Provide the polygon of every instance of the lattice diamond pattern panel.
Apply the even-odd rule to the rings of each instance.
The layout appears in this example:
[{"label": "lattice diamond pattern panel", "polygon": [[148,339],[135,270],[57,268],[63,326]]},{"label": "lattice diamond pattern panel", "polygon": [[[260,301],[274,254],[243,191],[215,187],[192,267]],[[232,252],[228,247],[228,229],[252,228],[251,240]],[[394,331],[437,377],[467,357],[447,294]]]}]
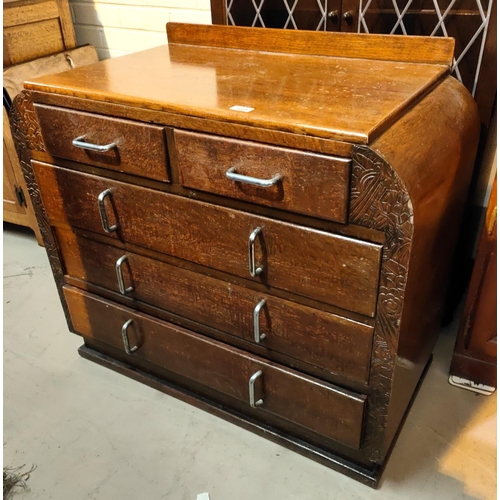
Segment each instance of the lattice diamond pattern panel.
[{"label": "lattice diamond pattern panel", "polygon": [[257,27],[266,27],[290,29],[307,29],[326,30],[327,20],[327,0],[227,0],[227,23],[230,25],[241,25]]}]

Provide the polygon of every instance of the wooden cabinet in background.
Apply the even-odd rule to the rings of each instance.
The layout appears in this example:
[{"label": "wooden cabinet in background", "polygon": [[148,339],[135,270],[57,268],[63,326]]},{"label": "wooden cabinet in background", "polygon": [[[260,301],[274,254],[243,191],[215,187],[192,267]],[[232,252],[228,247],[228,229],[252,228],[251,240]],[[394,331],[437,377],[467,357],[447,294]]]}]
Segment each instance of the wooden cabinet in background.
[{"label": "wooden cabinet in background", "polygon": [[471,381],[477,384],[482,384],[493,387],[497,385],[496,369],[497,361],[497,208],[497,183],[495,179],[479,244],[457,340],[450,370],[450,375],[460,377]]},{"label": "wooden cabinet in background", "polygon": [[31,201],[28,195],[27,189],[10,130],[8,115],[4,106],[3,113],[3,126],[4,130],[3,139],[3,219],[4,221],[29,227],[33,230],[40,245],[44,245]]},{"label": "wooden cabinet in background", "polygon": [[[76,48],[76,40],[68,0],[3,0],[3,83],[4,91],[12,101],[20,91],[24,80],[54,72],[63,71],[81,65],[81,49],[75,57],[70,49]],[[34,231],[39,244],[43,244],[42,238],[26,186],[10,130],[9,118],[4,99],[3,128],[4,179],[3,184],[3,221],[30,227]],[[86,64],[97,61],[97,56],[88,58],[90,52],[88,46],[85,51]]]},{"label": "wooden cabinet in background", "polygon": [[68,0],[29,0],[4,2],[3,11],[3,61],[4,67],[20,63],[76,47],[76,40],[69,7]]},{"label": "wooden cabinet in background", "polygon": [[[22,171],[12,137],[7,110],[4,105],[3,115],[4,167],[3,190],[3,220],[12,223],[29,227],[34,231],[39,244],[44,245],[33,208],[27,190]],[[3,88],[12,100],[21,92],[25,80],[53,73],[58,73],[99,61],[95,47],[88,45],[13,66],[4,69],[3,76]]]}]

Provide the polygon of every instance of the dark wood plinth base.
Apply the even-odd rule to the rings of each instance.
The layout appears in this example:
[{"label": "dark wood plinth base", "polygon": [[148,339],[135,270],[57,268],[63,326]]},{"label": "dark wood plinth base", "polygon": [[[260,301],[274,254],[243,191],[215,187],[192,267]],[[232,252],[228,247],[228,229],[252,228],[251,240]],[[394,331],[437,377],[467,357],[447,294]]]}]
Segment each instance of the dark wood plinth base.
[{"label": "dark wood plinth base", "polygon": [[[377,486],[391,452],[389,452],[383,465],[376,465],[371,469],[364,468],[332,453],[314,446],[284,432],[266,425],[238,412],[222,406],[217,403],[157,377],[132,367],[86,346],[82,345],[78,350],[79,354],[84,358],[92,361],[176,398],[262,436],[289,449],[318,462],[328,467],[363,483],[373,488]],[[431,362],[432,355],[423,373],[400,427],[400,430]],[[391,450],[397,438],[399,430],[393,443]]]}]

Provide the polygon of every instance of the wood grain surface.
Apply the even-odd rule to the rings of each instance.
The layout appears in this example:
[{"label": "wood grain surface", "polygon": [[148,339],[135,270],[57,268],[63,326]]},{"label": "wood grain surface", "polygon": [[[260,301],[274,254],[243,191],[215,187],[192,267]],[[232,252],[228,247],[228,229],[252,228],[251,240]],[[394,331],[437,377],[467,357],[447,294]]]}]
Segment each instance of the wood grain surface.
[{"label": "wood grain surface", "polygon": [[[476,104],[464,86],[449,76],[369,147],[357,146],[353,155],[353,173],[349,222],[384,231],[386,235],[381,267],[376,324],[370,373],[370,383],[375,390],[369,398],[370,410],[366,421],[365,453],[380,464],[390,449],[400,424],[434,347],[439,330],[450,264],[469,185],[479,134],[479,117]],[[419,142],[408,141],[408,137],[419,137]]]},{"label": "wood grain surface", "polygon": [[[106,189],[112,189],[111,200],[106,201],[109,223],[119,225],[114,237],[212,268],[246,278],[370,316],[375,314],[381,252],[381,245],[356,240],[214,205],[53,166],[38,162],[33,162],[45,209],[51,223],[68,224],[105,235],[97,203],[98,195]],[[255,242],[255,261],[264,271],[253,279],[250,275],[248,242],[250,234],[259,226],[262,230]]]},{"label": "wood grain surface", "polygon": [[17,1],[10,4],[4,2],[3,7],[3,29],[24,24],[28,24],[53,19],[57,19],[59,16],[59,12],[56,0],[36,1]]},{"label": "wood grain surface", "polygon": [[216,279],[92,240],[58,228],[56,234],[66,273],[70,276],[119,292],[115,264],[124,254],[128,258],[122,266],[125,285],[134,289],[126,295],[135,300],[143,301],[195,321],[242,338],[254,343],[253,310],[262,299],[266,301],[259,316],[260,333],[266,336],[260,343],[264,348],[282,353],[318,366],[329,371],[366,384],[368,379],[373,331],[372,327],[351,320],[227,282]]},{"label": "wood grain surface", "polygon": [[369,34],[354,34],[300,30],[298,31],[267,28],[262,30],[236,26],[224,26],[198,25],[179,23],[167,23],[168,43],[236,49],[249,51],[280,52],[291,54],[338,57],[357,58],[368,60],[378,60],[435,64],[452,66],[455,42],[453,38],[441,37],[427,37]]},{"label": "wood grain surface", "polygon": [[325,438],[313,439],[317,434],[309,433],[307,440],[315,446],[304,446],[304,437],[296,431],[298,427],[287,421],[281,420],[267,413],[265,420],[261,412],[258,419],[247,414],[244,407],[245,403],[235,404],[221,404],[214,398],[200,397],[200,391],[195,390],[193,381],[189,385],[183,385],[177,380],[168,379],[157,368],[154,375],[149,365],[138,368],[129,364],[126,356],[120,350],[102,342],[87,338],[78,351],[83,358],[96,363],[121,375],[126,376],[134,380],[220,418],[229,423],[256,434],[287,449],[317,462],[322,465],[345,475],[373,488],[377,487],[383,467],[373,466],[360,458],[360,452],[330,439],[327,446]]},{"label": "wood grain surface", "polygon": [[[225,138],[217,136],[196,133],[174,129],[175,152],[180,181],[183,186],[291,211],[345,223],[347,218],[347,211],[351,160],[331,157]],[[280,175],[280,179],[275,185],[265,188],[234,181],[227,178],[226,174],[233,167],[238,174],[261,179],[269,179]]]},{"label": "wood grain surface", "polygon": [[130,362],[134,364],[134,357],[141,358],[241,401],[249,402],[249,378],[260,369],[263,375],[255,382],[256,400],[262,399],[264,404],[254,409],[248,406],[249,413],[269,412],[357,449],[360,444],[366,396],[353,393],[254,356],[234,348],[132,310],[71,287],[66,286],[64,290],[75,329],[85,337],[95,338],[116,347],[123,347],[122,325],[131,318],[133,322],[128,329],[130,346],[138,346],[137,351],[130,355]]},{"label": "wood grain surface", "polygon": [[[47,151],[52,155],[109,169],[167,182],[169,178],[167,164],[166,140],[163,127],[60,108],[35,104],[35,106]],[[82,136],[86,137],[83,141],[101,145],[113,143],[117,146],[106,152],[96,152],[72,146],[72,140]]]},{"label": "wood grain surface", "polygon": [[[40,78],[24,85],[29,89],[180,114],[294,133],[357,143],[368,143],[399,117],[449,71],[448,66],[442,65],[376,60],[367,61],[363,59],[245,51],[219,48],[172,44],[117,58],[109,59],[88,67]],[[235,105],[253,108],[249,113],[232,109]],[[138,73],[141,77],[138,85]]]},{"label": "wood grain surface", "polygon": [[144,106],[133,106],[100,100],[93,100],[65,95],[32,91],[34,102],[59,107],[65,107],[73,109],[146,122],[159,124],[184,129],[253,141],[292,148],[299,150],[315,152],[322,154],[350,157],[353,149],[353,143],[305,135],[298,135],[288,132],[241,124],[185,115],[177,113],[148,109]]},{"label": "wood grain surface", "polygon": [[3,58],[4,66],[8,66],[59,52],[65,49],[62,33],[58,19],[47,19],[39,22],[4,28],[3,33],[3,41],[4,45]]}]

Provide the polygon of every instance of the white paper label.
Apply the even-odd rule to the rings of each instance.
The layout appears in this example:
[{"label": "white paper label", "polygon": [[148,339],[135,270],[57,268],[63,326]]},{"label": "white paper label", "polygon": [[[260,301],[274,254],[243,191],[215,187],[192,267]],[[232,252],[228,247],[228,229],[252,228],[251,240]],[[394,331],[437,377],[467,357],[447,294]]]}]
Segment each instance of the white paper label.
[{"label": "white paper label", "polygon": [[243,106],[236,105],[229,108],[230,110],[243,112],[247,113],[252,111],[255,109],[251,107]]}]

